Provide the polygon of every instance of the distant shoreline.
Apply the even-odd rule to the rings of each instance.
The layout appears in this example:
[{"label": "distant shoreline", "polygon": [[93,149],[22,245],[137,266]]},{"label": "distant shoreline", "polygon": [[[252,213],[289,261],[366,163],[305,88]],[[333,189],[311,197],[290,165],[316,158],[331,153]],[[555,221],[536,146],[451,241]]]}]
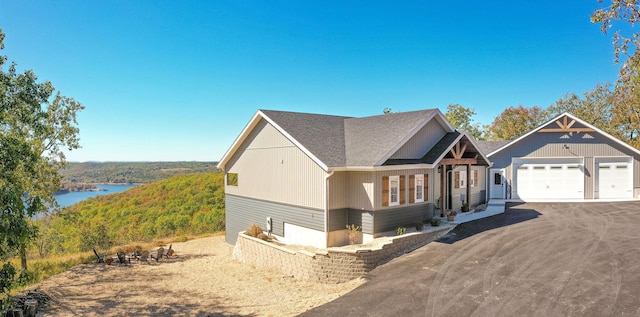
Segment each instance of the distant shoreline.
[{"label": "distant shoreline", "polygon": [[82,183],[81,186],[63,189],[58,191],[53,195],[63,195],[71,193],[86,192],[97,192],[108,191],[108,189],[100,188],[99,185],[120,186],[138,186],[143,185],[140,183]]}]

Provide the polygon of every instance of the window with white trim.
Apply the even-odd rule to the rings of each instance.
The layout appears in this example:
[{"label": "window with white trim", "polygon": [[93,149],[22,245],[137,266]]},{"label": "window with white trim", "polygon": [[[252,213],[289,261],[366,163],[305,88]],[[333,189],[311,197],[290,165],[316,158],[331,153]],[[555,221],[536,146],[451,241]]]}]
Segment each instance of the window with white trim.
[{"label": "window with white trim", "polygon": [[460,171],[459,174],[459,188],[466,188],[466,185],[467,175],[466,171]]},{"label": "window with white trim", "polygon": [[399,176],[389,176],[389,206],[399,205]]},{"label": "window with white trim", "polygon": [[472,176],[470,180],[470,186],[473,187],[478,186],[478,170],[472,170]]},{"label": "window with white trim", "polygon": [[415,192],[414,201],[416,202],[424,202],[424,175],[422,174],[418,174],[414,176],[414,179]]}]

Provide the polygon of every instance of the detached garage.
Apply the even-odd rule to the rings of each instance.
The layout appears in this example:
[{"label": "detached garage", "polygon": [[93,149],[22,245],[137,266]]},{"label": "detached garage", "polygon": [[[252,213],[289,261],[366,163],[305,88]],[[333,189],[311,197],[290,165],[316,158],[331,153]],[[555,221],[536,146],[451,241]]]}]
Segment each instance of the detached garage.
[{"label": "detached garage", "polygon": [[492,179],[502,179],[505,184],[501,186],[488,186],[491,198],[521,199],[525,201],[551,201],[605,199],[632,199],[640,196],[640,151],[568,113],[564,113],[517,139],[497,146],[487,142],[480,143],[493,165],[490,170],[493,175]]}]

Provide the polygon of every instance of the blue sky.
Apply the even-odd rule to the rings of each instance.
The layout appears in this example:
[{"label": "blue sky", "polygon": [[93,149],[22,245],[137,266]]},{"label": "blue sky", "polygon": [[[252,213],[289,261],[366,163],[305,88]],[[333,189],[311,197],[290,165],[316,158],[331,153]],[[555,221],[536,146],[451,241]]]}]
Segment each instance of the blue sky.
[{"label": "blue sky", "polygon": [[360,117],[381,114],[386,106],[397,112],[439,107],[444,112],[448,104],[457,103],[476,110],[476,121],[487,125],[507,107],[521,105],[546,107],[569,92],[583,93],[594,88],[598,83],[615,81],[618,67],[613,61],[611,39],[589,21],[590,13],[600,4],[595,0],[513,1],[100,1],[22,1],[0,0],[0,26],[6,34],[4,55],[17,63],[19,69],[31,69],[43,80],[50,80],[63,95],[73,97],[87,108],[78,116],[82,149],[67,153],[68,161],[218,161],[258,109],[310,112]]}]

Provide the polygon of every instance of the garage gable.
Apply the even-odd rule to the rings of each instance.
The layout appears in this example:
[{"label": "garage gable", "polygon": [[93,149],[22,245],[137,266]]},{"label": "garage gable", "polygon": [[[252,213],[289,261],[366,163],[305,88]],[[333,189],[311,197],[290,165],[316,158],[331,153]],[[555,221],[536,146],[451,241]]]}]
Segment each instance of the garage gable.
[{"label": "garage gable", "polygon": [[[563,140],[572,141],[582,139],[581,143],[595,143],[591,140],[601,143],[608,143],[617,147],[621,147],[628,151],[632,152],[636,155],[640,156],[640,151],[620,140],[569,113],[565,112],[514,140],[502,144],[486,155],[490,158],[494,157],[499,153],[519,147],[522,142],[533,137],[540,137],[548,140],[549,136],[544,135],[549,134],[552,138],[560,140],[557,142],[561,144]],[[563,144],[563,149],[570,149]]]},{"label": "garage gable", "polygon": [[558,200],[609,199],[631,199],[640,196],[640,151],[584,121],[568,113],[563,113],[528,133],[512,141],[493,147],[487,156],[493,165],[491,169],[503,173],[506,184],[505,195],[497,194],[489,197],[505,196],[512,199],[552,201]]}]

